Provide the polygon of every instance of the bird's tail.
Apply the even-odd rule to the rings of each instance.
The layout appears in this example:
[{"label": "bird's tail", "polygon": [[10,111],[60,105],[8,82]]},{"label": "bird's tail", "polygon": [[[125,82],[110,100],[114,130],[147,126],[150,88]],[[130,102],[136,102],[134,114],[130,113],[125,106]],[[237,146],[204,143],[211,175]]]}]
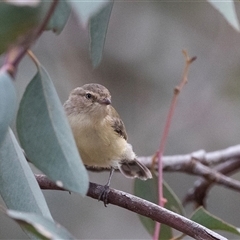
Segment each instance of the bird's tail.
[{"label": "bird's tail", "polygon": [[153,177],[149,169],[144,165],[137,160],[135,159],[133,160],[122,160],[119,164],[119,169],[123,175],[124,175],[129,178],[136,178],[136,177],[141,179],[142,180],[146,180]]}]

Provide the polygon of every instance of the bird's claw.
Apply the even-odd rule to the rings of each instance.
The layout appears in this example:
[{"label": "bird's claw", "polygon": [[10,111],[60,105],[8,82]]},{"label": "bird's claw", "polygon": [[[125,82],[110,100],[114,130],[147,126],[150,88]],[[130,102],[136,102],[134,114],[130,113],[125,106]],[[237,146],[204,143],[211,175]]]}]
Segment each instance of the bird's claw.
[{"label": "bird's claw", "polygon": [[102,186],[101,192],[98,199],[99,201],[102,200],[104,204],[105,207],[107,207],[108,201],[108,195],[110,191],[109,186],[110,185],[106,185]]}]

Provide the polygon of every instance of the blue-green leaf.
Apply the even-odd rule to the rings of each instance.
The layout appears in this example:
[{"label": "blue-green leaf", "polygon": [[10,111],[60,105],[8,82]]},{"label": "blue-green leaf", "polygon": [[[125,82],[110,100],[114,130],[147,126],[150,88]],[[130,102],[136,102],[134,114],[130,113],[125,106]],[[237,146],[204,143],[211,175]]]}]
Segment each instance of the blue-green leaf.
[{"label": "blue-green leaf", "polygon": [[70,3],[72,6],[79,19],[80,22],[85,26],[86,26],[90,18],[95,14],[104,6],[110,1],[108,0],[100,0],[98,1],[70,1]]},{"label": "blue-green leaf", "polygon": [[113,0],[106,5],[96,14],[90,19],[90,37],[91,39],[90,44],[90,48],[92,63],[94,67],[96,67],[100,64],[104,47],[108,25],[113,5]]},{"label": "blue-green leaf", "polygon": [[0,194],[8,208],[20,211],[31,212],[39,214],[44,216],[50,219],[52,219],[51,215],[48,208],[44,197],[35,178],[33,173],[30,168],[23,154],[22,150],[16,140],[14,135],[10,129],[9,129],[6,135],[5,139],[2,143],[0,149]]},{"label": "blue-green leaf", "polygon": [[17,117],[17,129],[20,142],[25,151],[27,156],[34,165],[44,173],[58,185],[71,191],[80,193],[82,195],[86,194],[89,185],[87,172],[80,158],[68,121],[53,84],[49,76],[43,67],[39,65],[39,70],[27,87],[21,101]]},{"label": "blue-green leaf", "polygon": [[223,1],[208,0],[209,3],[216,9],[221,13],[228,22],[235,30],[240,31],[238,18],[237,17],[236,11],[235,7],[234,2],[233,0]]},{"label": "blue-green leaf", "polygon": [[[47,26],[47,30],[51,30],[57,34],[60,34],[66,24],[68,19],[71,12],[71,8],[69,4],[64,0],[60,0],[62,1],[59,1],[57,6],[52,17],[51,18]],[[49,9],[49,6],[48,7]]]},{"label": "blue-green leaf", "polygon": [[15,89],[12,82],[12,79],[8,73],[4,71],[1,71],[0,74],[0,145],[2,144],[1,143],[4,139],[9,126],[15,114],[16,106],[16,98]]},{"label": "blue-green leaf", "polygon": [[43,217],[43,216],[32,213],[20,212],[12,210],[7,210],[7,215],[17,222],[18,222],[20,226],[26,230],[28,232],[29,232],[39,239],[47,239],[51,240],[56,239],[56,240],[63,239],[74,239],[74,237],[63,227],[59,224],[52,221],[48,219]]},{"label": "blue-green leaf", "polygon": [[235,234],[240,235],[240,230],[236,227],[230,224],[215,216],[207,211],[202,207],[199,207],[193,214],[191,218],[191,220],[192,220],[212,230],[220,230],[229,232]]}]

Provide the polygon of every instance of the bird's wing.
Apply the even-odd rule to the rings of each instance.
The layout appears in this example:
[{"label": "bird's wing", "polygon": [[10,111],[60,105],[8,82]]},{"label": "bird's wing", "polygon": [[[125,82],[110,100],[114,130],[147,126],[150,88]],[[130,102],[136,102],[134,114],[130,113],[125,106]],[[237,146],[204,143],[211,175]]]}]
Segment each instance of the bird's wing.
[{"label": "bird's wing", "polygon": [[114,108],[112,106],[111,111],[111,125],[114,131],[119,134],[119,136],[123,137],[126,141],[127,139],[127,135],[125,127],[123,122],[120,118],[120,117]]}]

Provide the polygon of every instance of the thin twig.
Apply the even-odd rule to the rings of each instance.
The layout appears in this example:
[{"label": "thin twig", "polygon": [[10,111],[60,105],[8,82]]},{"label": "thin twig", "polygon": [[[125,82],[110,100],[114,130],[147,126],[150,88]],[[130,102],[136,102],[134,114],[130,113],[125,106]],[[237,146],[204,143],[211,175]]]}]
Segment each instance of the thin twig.
[{"label": "thin twig", "polygon": [[[176,229],[196,239],[215,240],[217,239],[222,240],[226,240],[226,238],[182,216],[166,209],[150,202],[124,192],[110,188],[108,196],[108,201],[109,203],[129,210],[136,213],[150,218],[155,221],[160,222]],[[39,184],[42,189],[61,190],[65,190],[60,188],[55,184],[49,180],[46,176],[42,175],[35,175],[37,180]],[[102,190],[102,186],[94,183],[90,183],[89,189],[87,195],[95,199],[99,199],[99,195]]]},{"label": "thin twig", "polygon": [[[162,158],[169,133],[170,128],[172,119],[173,119],[173,115],[175,111],[178,98],[179,95],[184,86],[187,82],[187,78],[189,70],[190,64],[197,59],[195,58],[197,57],[190,58],[188,55],[187,51],[183,50],[183,52],[185,59],[185,65],[181,81],[179,85],[175,87],[173,96],[169,110],[166,121],[163,134],[161,139],[159,148],[156,154],[156,158],[154,155],[152,162],[152,166],[156,165],[155,164],[156,159],[158,163],[158,200],[159,206],[164,206],[165,200],[163,196],[163,190],[162,186],[163,180],[163,173],[162,175],[163,169]],[[160,223],[156,223],[154,232],[153,239],[156,240],[159,238],[160,228]]]}]

